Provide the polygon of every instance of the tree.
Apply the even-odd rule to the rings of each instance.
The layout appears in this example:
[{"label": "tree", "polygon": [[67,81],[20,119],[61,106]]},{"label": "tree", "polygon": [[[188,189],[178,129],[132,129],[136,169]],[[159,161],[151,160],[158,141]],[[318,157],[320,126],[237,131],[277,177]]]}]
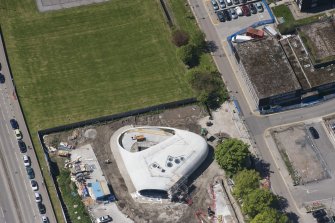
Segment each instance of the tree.
[{"label": "tree", "polygon": [[197,50],[199,54],[204,50],[206,46],[205,35],[202,31],[199,30],[193,34],[191,38],[191,42],[195,47]]},{"label": "tree", "polygon": [[202,103],[208,105],[211,109],[215,109],[219,107],[223,102],[227,100],[229,96],[227,91],[224,85],[219,73],[216,71],[210,71],[197,69],[193,69],[188,72],[188,81],[191,86],[195,91],[197,95],[198,100]]},{"label": "tree", "polygon": [[172,37],[172,42],[178,47],[184,46],[184,45],[188,44],[189,40],[189,34],[182,30],[175,30],[174,32],[173,30]]},{"label": "tree", "polygon": [[233,179],[235,184],[233,193],[239,198],[242,199],[248,194],[252,191],[258,188],[259,188],[259,182],[261,179],[259,173],[254,170],[244,170],[240,171],[235,175]]},{"label": "tree", "polygon": [[230,174],[234,174],[243,169],[246,165],[250,155],[250,151],[248,150],[249,146],[250,145],[246,144],[240,140],[236,139],[226,139],[221,143],[217,145],[215,152],[215,158],[219,165]]},{"label": "tree", "polygon": [[287,215],[281,213],[277,210],[271,208],[258,214],[255,217],[251,222],[252,223],[262,223],[266,222],[267,223],[289,223]]},{"label": "tree", "polygon": [[249,217],[253,218],[259,213],[267,211],[268,209],[276,204],[278,200],[276,196],[271,191],[264,189],[257,189],[246,195],[243,201],[243,205],[242,209],[244,213],[248,215]]},{"label": "tree", "polygon": [[178,47],[177,53],[180,59],[182,60],[185,65],[189,66],[193,66],[197,63],[198,57],[195,46],[191,44],[186,44],[188,45],[182,46],[179,49]]}]

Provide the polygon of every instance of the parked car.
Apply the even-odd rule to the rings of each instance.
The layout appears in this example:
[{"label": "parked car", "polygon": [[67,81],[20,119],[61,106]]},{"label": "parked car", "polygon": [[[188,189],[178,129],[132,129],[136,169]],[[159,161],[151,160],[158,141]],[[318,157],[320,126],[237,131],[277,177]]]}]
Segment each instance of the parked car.
[{"label": "parked car", "polygon": [[230,10],[230,14],[233,19],[237,19],[238,17],[237,13],[236,12],[232,7]]},{"label": "parked car", "polygon": [[237,5],[240,3],[239,0],[233,0],[234,4]]},{"label": "parked car", "polygon": [[232,19],[230,14],[228,10],[224,10],[223,12],[224,18],[225,16],[226,21],[231,21],[231,19]]},{"label": "parked car", "polygon": [[226,0],[228,6],[231,6],[232,4],[232,0]]},{"label": "parked car", "polygon": [[225,18],[223,14],[223,12],[219,11],[216,13],[219,21],[221,22],[225,22]]},{"label": "parked car", "polygon": [[36,203],[38,203],[42,202],[42,198],[40,194],[41,193],[35,192],[35,199]]},{"label": "parked car", "polygon": [[25,153],[27,151],[26,144],[25,145],[24,141],[20,140],[18,140],[18,145],[21,152],[21,153]]},{"label": "parked car", "polygon": [[17,140],[21,140],[22,139],[22,135],[19,129],[15,129],[14,132]]},{"label": "parked car", "polygon": [[46,212],[46,210],[45,205],[40,202],[41,203],[37,203],[37,204],[39,211],[40,214],[45,214]]},{"label": "parked car", "polygon": [[319,138],[319,134],[315,128],[313,127],[309,127],[309,130],[311,134],[314,139],[318,139]]},{"label": "parked car", "polygon": [[216,1],[217,0],[211,0],[211,5],[212,3],[213,8],[215,11],[220,9],[219,8],[219,7]]},{"label": "parked car", "polygon": [[245,5],[244,5],[242,6],[241,7],[242,11],[244,16],[250,16],[251,15],[250,12],[249,8]]},{"label": "parked car", "polygon": [[31,185],[33,191],[37,191],[38,189],[38,183],[34,180],[32,180],[30,181]]},{"label": "parked car", "polygon": [[240,7],[238,6],[236,7],[235,8],[236,14],[239,16],[243,16],[243,13]]},{"label": "parked car", "polygon": [[1,72],[0,75],[0,83],[5,83],[5,77]]},{"label": "parked car", "polygon": [[256,2],[258,3],[255,3],[255,7],[256,7],[258,12],[263,12],[264,10],[264,9],[261,3],[260,2]]},{"label": "parked car", "polygon": [[328,218],[330,217],[325,216],[321,216],[323,217],[320,217],[316,219],[317,221],[317,223],[331,223],[330,219]]},{"label": "parked car", "polygon": [[13,130],[18,129],[19,129],[19,126],[16,120],[14,119],[10,119],[10,123]]},{"label": "parked car", "polygon": [[27,174],[29,179],[34,179],[35,177],[34,170],[30,167],[26,167]]},{"label": "parked car", "polygon": [[42,218],[42,223],[49,223],[49,220],[47,216],[42,216],[41,220]]},{"label": "parked car", "polygon": [[25,155],[23,156],[23,160],[25,167],[29,167],[31,165],[29,156]]},{"label": "parked car", "polygon": [[96,220],[96,222],[99,223],[104,223],[112,221],[112,218],[108,215],[104,215],[106,216],[98,217]]},{"label": "parked car", "polygon": [[313,211],[312,214],[314,218],[318,218],[326,215],[326,213],[324,209],[318,209],[320,210]]},{"label": "parked car", "polygon": [[222,9],[226,8],[226,4],[224,0],[218,0],[219,4]]},{"label": "parked car", "polygon": [[248,0],[240,0],[240,3],[245,4],[247,1]]},{"label": "parked car", "polygon": [[252,14],[256,14],[257,12],[257,10],[255,6],[253,6],[255,5],[251,3],[249,4],[248,5],[250,10]]}]

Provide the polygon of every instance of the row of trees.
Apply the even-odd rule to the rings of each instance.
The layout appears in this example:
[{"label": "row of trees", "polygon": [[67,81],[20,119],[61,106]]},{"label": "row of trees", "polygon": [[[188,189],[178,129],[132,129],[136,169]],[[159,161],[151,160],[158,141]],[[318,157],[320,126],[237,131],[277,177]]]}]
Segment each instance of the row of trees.
[{"label": "row of trees", "polygon": [[201,54],[206,53],[206,47],[207,49],[204,33],[199,30],[193,33],[191,37],[185,31],[179,30],[175,30],[172,34],[172,41],[177,47],[177,54],[178,56],[188,68],[192,68],[187,72],[187,79],[190,85],[195,92],[198,100],[212,109],[216,109],[225,101],[230,97],[226,89],[222,80],[221,75],[217,70],[212,71],[203,69],[198,67],[199,61]]},{"label": "row of trees", "polygon": [[259,173],[252,169],[247,169],[250,165],[251,154],[249,150],[249,145],[237,139],[228,139],[217,145],[215,152],[215,158],[218,163],[227,173],[231,178],[232,176],[235,183],[233,193],[236,198],[243,203],[242,208],[243,213],[247,215],[251,219],[250,223],[288,223],[288,217],[284,214],[275,209],[279,201],[278,197],[269,190],[260,188],[260,182],[261,178]]}]

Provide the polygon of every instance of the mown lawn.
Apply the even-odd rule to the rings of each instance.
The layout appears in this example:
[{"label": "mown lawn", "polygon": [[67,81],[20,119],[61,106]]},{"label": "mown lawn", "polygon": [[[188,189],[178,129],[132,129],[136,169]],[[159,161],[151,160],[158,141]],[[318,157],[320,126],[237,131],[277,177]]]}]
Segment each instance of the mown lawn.
[{"label": "mown lawn", "polygon": [[[38,130],[97,117],[191,97],[193,93],[185,80],[185,67],[176,55],[176,49],[170,41],[170,30],[163,17],[157,0],[112,0],[106,3],[91,5],[54,12],[42,13],[37,12],[34,0],[0,0],[0,21],[8,50],[10,62],[19,96],[37,152],[42,168],[46,166],[43,153],[39,146],[36,134]],[[55,203],[57,199],[51,180],[45,167],[44,174],[59,220],[61,216],[59,205]]]},{"label": "mown lawn", "polygon": [[295,19],[287,5],[280,5],[272,8],[274,15],[278,18],[282,17],[286,21],[283,23],[278,25],[278,28],[281,33],[284,34],[290,33],[295,31],[296,27],[297,27],[315,22],[319,20],[319,18],[323,17],[326,15],[324,13],[302,19],[296,20]]}]

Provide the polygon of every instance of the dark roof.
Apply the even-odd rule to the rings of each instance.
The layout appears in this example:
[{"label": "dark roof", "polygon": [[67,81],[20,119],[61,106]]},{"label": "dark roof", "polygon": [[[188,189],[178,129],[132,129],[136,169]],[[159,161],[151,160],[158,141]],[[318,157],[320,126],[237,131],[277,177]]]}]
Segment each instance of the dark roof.
[{"label": "dark roof", "polygon": [[335,82],[335,65],[332,65],[318,69],[314,68],[306,50],[298,36],[291,36],[291,37],[280,41],[285,51],[295,73],[301,85],[304,90]]},{"label": "dark roof", "polygon": [[301,87],[289,63],[283,50],[278,41],[269,37],[255,41],[249,41],[237,44],[236,45],[237,52],[249,78],[259,98],[265,98],[301,89]]},{"label": "dark roof", "polygon": [[304,43],[309,54],[314,64],[327,62],[335,60],[335,19],[330,18],[325,20],[326,21],[317,22],[302,26],[298,28],[299,35]]}]

